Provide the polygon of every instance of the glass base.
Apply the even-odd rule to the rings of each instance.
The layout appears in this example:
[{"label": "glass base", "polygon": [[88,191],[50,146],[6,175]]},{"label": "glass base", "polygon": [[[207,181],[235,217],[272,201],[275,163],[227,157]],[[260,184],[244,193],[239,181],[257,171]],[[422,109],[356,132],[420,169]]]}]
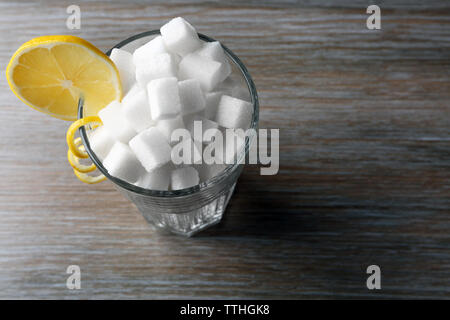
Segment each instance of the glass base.
[{"label": "glass base", "polygon": [[234,183],[229,190],[206,205],[198,209],[180,213],[164,213],[156,212],[146,207],[141,207],[137,204],[139,210],[148,222],[158,228],[177,234],[189,237],[203,230],[220,222],[222,218],[228,203],[233,193],[235,187]]}]

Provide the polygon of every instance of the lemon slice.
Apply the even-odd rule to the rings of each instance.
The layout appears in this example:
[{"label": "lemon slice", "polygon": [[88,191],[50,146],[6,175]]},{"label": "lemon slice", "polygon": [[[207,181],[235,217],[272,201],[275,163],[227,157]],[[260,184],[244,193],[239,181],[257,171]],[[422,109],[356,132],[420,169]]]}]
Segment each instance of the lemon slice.
[{"label": "lemon slice", "polygon": [[85,116],[97,115],[98,111],[114,100],[121,100],[122,92],[118,70],[112,61],[98,49],[87,41],[75,36],[56,35],[39,37],[31,40],[22,45],[15,53],[9,62],[6,72],[6,76],[11,89],[20,100],[35,109],[60,119],[72,121],[77,119],[78,100],[80,96],[84,96]]},{"label": "lemon slice", "polygon": [[96,176],[91,176],[85,173],[80,172],[75,169],[73,169],[74,173],[79,180],[85,183],[90,184],[95,184],[106,180],[106,176],[102,175],[103,174]]}]

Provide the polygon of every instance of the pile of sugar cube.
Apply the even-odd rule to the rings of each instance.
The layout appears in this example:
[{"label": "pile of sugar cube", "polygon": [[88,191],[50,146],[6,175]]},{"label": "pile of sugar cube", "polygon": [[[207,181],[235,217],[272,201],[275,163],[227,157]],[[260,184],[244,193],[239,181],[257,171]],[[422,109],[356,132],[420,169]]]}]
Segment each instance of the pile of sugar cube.
[{"label": "pile of sugar cube", "polygon": [[[175,129],[182,128],[193,131],[194,121],[201,121],[204,133],[206,129],[220,130],[241,128],[246,129],[250,126],[253,110],[247,86],[238,70],[234,70],[219,42],[208,42],[200,40],[196,31],[185,19],[178,16],[160,28],[161,35],[157,36],[131,53],[121,49],[113,49],[110,58],[115,64],[119,72],[124,93],[122,101],[113,101],[98,113],[103,125],[89,133],[89,142],[92,149],[111,175],[146,189],[157,190],[178,190],[194,186],[211,178],[219,173],[225,168],[225,164],[209,164],[199,161],[190,164],[174,165],[171,159],[172,142],[170,137]],[[199,143],[205,145],[212,142],[204,136],[197,138],[192,135],[194,150]]]}]

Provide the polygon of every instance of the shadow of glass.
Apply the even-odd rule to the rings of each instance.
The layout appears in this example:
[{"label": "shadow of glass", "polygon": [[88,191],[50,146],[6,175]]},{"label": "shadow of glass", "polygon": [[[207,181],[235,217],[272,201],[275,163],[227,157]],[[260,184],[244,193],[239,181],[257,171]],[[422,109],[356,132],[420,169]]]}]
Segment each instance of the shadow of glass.
[{"label": "shadow of glass", "polygon": [[302,204],[302,194],[308,196],[307,192],[298,185],[294,185],[282,174],[270,176],[260,176],[258,167],[245,170],[239,180],[234,194],[229,203],[221,223],[196,235],[195,238],[216,237],[261,237],[278,239],[288,237],[298,237],[305,232],[314,232],[317,228],[319,216],[309,211]]}]

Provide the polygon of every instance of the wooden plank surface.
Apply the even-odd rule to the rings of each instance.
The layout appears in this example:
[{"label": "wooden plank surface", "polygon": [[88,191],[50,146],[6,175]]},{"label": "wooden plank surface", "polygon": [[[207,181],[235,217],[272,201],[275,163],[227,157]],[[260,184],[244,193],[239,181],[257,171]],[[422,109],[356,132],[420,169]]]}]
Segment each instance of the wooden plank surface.
[{"label": "wooden plank surface", "polygon": [[[3,71],[14,50],[32,37],[48,34],[73,34],[86,38],[104,51],[131,34],[157,28],[171,17],[183,15],[202,32],[221,40],[246,63],[255,81],[260,97],[260,128],[280,128],[280,173],[274,176],[260,176],[257,167],[246,167],[221,224],[191,239],[157,233],[148,226],[137,210],[108,183],[92,186],[84,185],[75,178],[66,160],[65,132],[69,124],[31,110],[16,99],[10,91],[3,75],[0,80],[0,298],[308,298],[450,298],[450,292],[450,80],[450,4],[446,1],[397,1],[381,2],[382,31],[366,29],[366,1],[295,1],[251,2],[123,1],[79,2],[82,14],[82,30],[68,30],[65,26],[67,1],[14,2],[1,1],[0,6],[0,61]],[[366,267],[372,264],[380,265],[382,273],[382,290],[371,291],[366,288]],[[82,290],[66,290],[66,267],[72,264],[80,265],[82,275]]]}]

